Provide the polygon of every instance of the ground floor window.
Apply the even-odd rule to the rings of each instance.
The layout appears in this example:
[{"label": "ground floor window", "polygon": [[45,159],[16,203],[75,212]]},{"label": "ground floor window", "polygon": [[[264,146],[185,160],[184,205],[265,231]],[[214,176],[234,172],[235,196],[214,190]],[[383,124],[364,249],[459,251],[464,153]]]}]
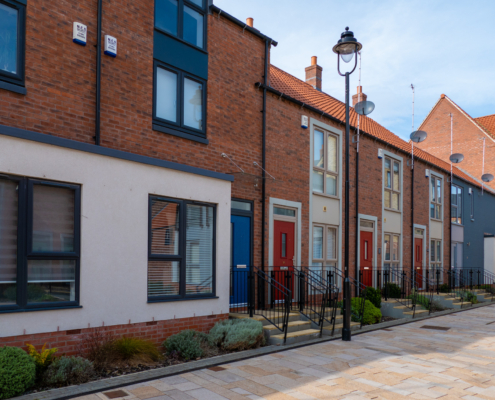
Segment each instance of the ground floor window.
[{"label": "ground floor window", "polygon": [[430,266],[433,271],[435,271],[442,268],[442,256],[441,247],[442,241],[440,240],[431,239],[430,246]]},{"label": "ground floor window", "polygon": [[330,266],[335,267],[337,264],[337,228],[332,226],[321,224],[313,224],[313,240],[312,263],[312,267],[317,267]]},{"label": "ground floor window", "polygon": [[212,297],[215,292],[215,232],[216,208],[212,205],[188,201],[150,196],[149,209],[149,248],[148,277],[148,301],[158,301],[178,299],[189,297]]},{"label": "ground floor window", "polygon": [[1,177],[0,182],[0,310],[33,309],[69,306],[77,305],[79,301],[80,211],[80,186],[18,177]]},{"label": "ground floor window", "polygon": [[396,234],[388,233],[384,233],[384,268],[391,269],[397,271],[399,267],[400,263],[400,235]]}]

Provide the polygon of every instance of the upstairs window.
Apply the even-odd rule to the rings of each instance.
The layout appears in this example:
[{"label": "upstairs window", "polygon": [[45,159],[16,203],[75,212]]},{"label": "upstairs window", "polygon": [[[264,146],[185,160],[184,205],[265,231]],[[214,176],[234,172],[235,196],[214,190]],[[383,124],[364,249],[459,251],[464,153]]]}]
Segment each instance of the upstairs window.
[{"label": "upstairs window", "polygon": [[205,4],[206,0],[155,0],[155,28],[159,30],[167,33],[185,41],[186,42],[202,49],[206,48],[205,43],[206,32],[205,34],[207,13],[205,9]]},{"label": "upstairs window", "polygon": [[462,188],[454,185],[452,185],[451,194],[451,223],[462,224]]},{"label": "upstairs window", "polygon": [[385,168],[385,175],[384,190],[385,200],[384,204],[385,208],[399,211],[400,197],[400,162],[387,157],[384,158]]},{"label": "upstairs window", "polygon": [[314,129],[313,169],[313,192],[334,196],[338,196],[338,138],[335,136],[329,133],[319,129]]},{"label": "upstairs window", "polygon": [[430,180],[430,191],[431,195],[430,212],[430,217],[433,219],[441,220],[442,216],[442,181],[438,177],[432,176]]},{"label": "upstairs window", "polygon": [[0,0],[0,88],[11,90],[20,93],[25,93],[24,85],[25,29],[25,14],[26,0]]}]

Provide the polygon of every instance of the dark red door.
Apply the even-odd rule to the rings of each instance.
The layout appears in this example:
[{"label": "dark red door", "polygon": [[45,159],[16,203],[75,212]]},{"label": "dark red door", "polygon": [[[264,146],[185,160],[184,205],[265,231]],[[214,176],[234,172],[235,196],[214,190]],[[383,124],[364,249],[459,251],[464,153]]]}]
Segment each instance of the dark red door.
[{"label": "dark red door", "polygon": [[424,273],[423,268],[423,238],[415,238],[414,242],[415,244],[414,248],[415,250],[414,258],[415,262],[414,263],[414,267],[416,274],[416,281],[418,289],[422,289]]},{"label": "dark red door", "polygon": [[[275,280],[285,287],[286,287],[294,293],[294,281],[293,276],[295,247],[295,223],[293,222],[274,220],[274,255],[273,260]],[[275,296],[275,300],[282,300],[282,292],[276,291]]]},{"label": "dark red door", "polygon": [[373,233],[366,231],[360,231],[360,258],[361,282],[366,286],[372,286],[373,280],[372,272],[373,262]]}]

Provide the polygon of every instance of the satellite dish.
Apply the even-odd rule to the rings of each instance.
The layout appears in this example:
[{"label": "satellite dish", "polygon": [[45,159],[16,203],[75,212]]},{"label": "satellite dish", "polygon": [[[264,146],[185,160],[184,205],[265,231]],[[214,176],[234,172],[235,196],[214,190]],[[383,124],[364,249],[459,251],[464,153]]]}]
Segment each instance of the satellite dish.
[{"label": "satellite dish", "polygon": [[357,103],[354,107],[356,113],[362,115],[367,115],[371,113],[374,110],[375,106],[373,102],[369,101],[362,101]]},{"label": "satellite dish", "polygon": [[484,174],[483,176],[482,174],[482,178],[481,176],[482,181],[487,182],[491,182],[494,178],[495,177],[491,174]]},{"label": "satellite dish", "polygon": [[427,133],[424,131],[413,131],[415,132],[411,133],[410,138],[413,142],[418,143],[422,142],[423,141],[427,138]]},{"label": "satellite dish", "polygon": [[462,162],[464,158],[463,154],[457,153],[450,155],[450,161],[453,163],[458,163]]}]

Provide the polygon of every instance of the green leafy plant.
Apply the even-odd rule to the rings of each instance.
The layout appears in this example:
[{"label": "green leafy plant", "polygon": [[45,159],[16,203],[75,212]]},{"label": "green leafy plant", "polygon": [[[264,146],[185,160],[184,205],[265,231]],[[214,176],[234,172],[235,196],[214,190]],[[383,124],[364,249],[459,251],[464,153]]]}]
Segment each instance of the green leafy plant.
[{"label": "green leafy plant", "polygon": [[78,345],[78,351],[80,355],[93,363],[93,366],[96,371],[101,371],[108,367],[111,363],[115,361],[117,357],[113,348],[113,344],[116,339],[111,333],[105,331],[104,328],[96,328],[91,331],[82,337]]},{"label": "green leafy plant", "polygon": [[0,349],[0,399],[5,399],[23,394],[28,389],[34,384],[36,376],[36,365],[33,359],[26,352],[19,348],[13,347],[4,347]]},{"label": "green leafy plant", "polygon": [[235,319],[231,320],[226,320],[218,322],[210,331],[208,337],[208,341],[211,346],[217,346],[222,349],[230,351],[239,351],[258,347],[264,343],[263,326],[261,322],[249,319]]},{"label": "green leafy plant", "polygon": [[49,349],[46,348],[46,342],[42,347],[41,351],[39,353],[33,345],[26,343],[28,349],[28,353],[34,361],[36,365],[36,374],[39,379],[44,372],[53,361],[54,359],[54,355],[58,350],[57,348],[53,348]]},{"label": "green leafy plant", "polygon": [[382,295],[380,290],[372,287],[367,287],[366,290],[366,300],[369,300],[376,308],[381,309],[381,301]]},{"label": "green leafy plant", "polygon": [[388,298],[394,298],[392,299],[401,298],[401,290],[400,286],[395,283],[391,282],[387,282],[382,291],[382,292],[385,298],[385,294],[386,294]]},{"label": "green leafy plant", "polygon": [[204,352],[202,346],[207,340],[207,335],[198,331],[190,330],[185,330],[167,338],[163,344],[168,355],[175,356],[187,360],[195,359],[203,356]]},{"label": "green leafy plant", "polygon": [[411,294],[407,296],[407,299],[415,300],[416,304],[422,306],[424,309],[429,310],[430,306],[430,300],[425,296],[413,289],[412,293]]},{"label": "green leafy plant", "polygon": [[124,360],[130,360],[134,358],[141,357],[145,357],[149,358],[153,361],[157,361],[161,357],[160,353],[153,343],[142,339],[131,337],[122,337],[122,338],[115,340],[112,345],[113,349],[118,357]]},{"label": "green leafy plant", "polygon": [[49,366],[44,374],[43,379],[44,384],[48,386],[56,387],[81,384],[89,381],[93,377],[95,373],[92,362],[80,357],[66,357],[64,356],[57,359]]},{"label": "green leafy plant", "polygon": [[450,291],[449,285],[445,283],[439,286],[439,292],[442,293],[449,293]]},{"label": "green leafy plant", "polygon": [[[363,325],[369,325],[381,322],[382,315],[380,310],[372,304],[369,300],[365,300],[363,318]],[[354,322],[359,322],[359,315],[361,311],[362,307],[362,303],[363,299],[358,297],[351,299],[352,314],[354,317],[355,313],[358,317],[358,321]]]}]

